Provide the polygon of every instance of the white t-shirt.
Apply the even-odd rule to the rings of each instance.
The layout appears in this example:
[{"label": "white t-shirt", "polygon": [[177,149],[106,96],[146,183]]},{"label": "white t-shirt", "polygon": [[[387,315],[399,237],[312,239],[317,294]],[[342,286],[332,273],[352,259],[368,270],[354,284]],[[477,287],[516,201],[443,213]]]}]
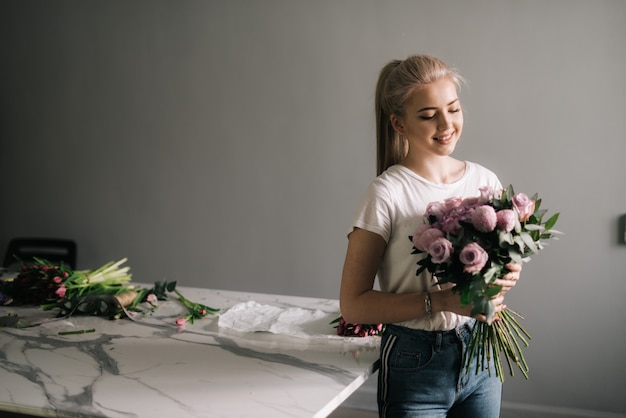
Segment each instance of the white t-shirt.
[{"label": "white t-shirt", "polygon": [[[353,226],[373,232],[383,237],[387,244],[381,265],[378,272],[378,278],[381,291],[395,293],[423,292],[428,288],[432,290],[432,279],[427,271],[416,277],[417,261],[424,255],[412,253],[413,245],[409,238],[418,226],[425,222],[423,215],[429,202],[442,201],[451,197],[471,197],[480,195],[480,187],[489,186],[497,191],[502,188],[501,183],[493,172],[475,163],[466,162],[466,171],[460,179],[450,184],[435,184],[421,177],[411,170],[401,165],[391,166],[371,183],[367,191],[363,202],[355,217]],[[449,312],[439,312],[433,314],[431,318],[403,322],[398,324],[409,328],[429,330],[450,330],[466,322],[470,318]]]}]

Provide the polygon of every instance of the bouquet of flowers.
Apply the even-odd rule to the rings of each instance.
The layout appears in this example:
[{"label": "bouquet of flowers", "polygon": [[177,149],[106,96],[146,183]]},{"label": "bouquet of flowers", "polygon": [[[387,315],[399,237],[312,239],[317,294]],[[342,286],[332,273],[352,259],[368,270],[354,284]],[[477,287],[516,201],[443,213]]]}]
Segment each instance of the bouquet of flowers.
[{"label": "bouquet of flowers", "polygon": [[490,187],[480,187],[480,196],[463,199],[456,197],[440,202],[432,202],[427,207],[425,215],[426,223],[417,227],[414,235],[409,237],[413,244],[413,254],[426,254],[418,263],[417,276],[426,270],[432,274],[438,284],[453,283],[455,292],[459,293],[462,304],[472,306],[472,315],[485,314],[488,322],[476,322],[464,358],[464,366],[468,372],[474,358],[478,357],[476,372],[480,369],[489,368],[493,358],[497,377],[503,380],[501,352],[503,353],[512,377],[514,363],[528,379],[528,368],[520,345],[528,346],[529,335],[519,323],[520,316],[508,308],[496,313],[491,299],[500,292],[502,286],[495,286],[494,281],[508,272],[505,266],[511,262],[522,263],[545,247],[545,241],[559,232],[552,229],[558,219],[558,213],[544,220],[547,211],[540,209],[541,201],[536,194],[530,198],[524,193],[515,194],[513,187],[509,186],[496,194]]},{"label": "bouquet of flowers", "polygon": [[[127,266],[121,267],[128,259],[122,259],[116,262],[110,262],[94,270],[71,270],[63,264],[55,264],[43,259],[37,259],[31,264],[23,264],[20,272],[12,279],[0,281],[0,305],[38,305],[44,310],[59,308],[58,317],[66,317],[78,313],[115,318],[119,318],[124,315],[133,318],[132,312],[144,312],[154,310],[157,306],[159,300],[167,300],[167,293],[174,293],[187,310],[189,314],[177,319],[176,324],[180,327],[187,323],[214,313],[219,310],[189,300],[176,289],[177,282],[155,282],[154,287],[147,289],[137,288],[129,283],[132,277]],[[147,304],[148,309],[142,309],[139,304]]]}]

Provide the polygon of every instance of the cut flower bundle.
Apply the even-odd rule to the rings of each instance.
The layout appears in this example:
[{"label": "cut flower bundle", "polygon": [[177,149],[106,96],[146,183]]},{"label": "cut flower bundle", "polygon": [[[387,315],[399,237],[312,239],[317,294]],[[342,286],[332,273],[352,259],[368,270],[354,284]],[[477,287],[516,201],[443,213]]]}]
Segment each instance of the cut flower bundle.
[{"label": "cut flower bundle", "polygon": [[[182,304],[189,314],[180,318],[175,322],[180,328],[184,324],[216,312],[220,310],[198,303],[192,302],[176,289],[177,282],[156,281],[153,288],[138,288],[130,284],[132,277],[129,266],[121,266],[127,261],[126,257],[116,262],[110,262],[94,270],[72,270],[63,264],[55,264],[43,259],[36,259],[30,264],[23,264],[18,274],[12,279],[0,281],[0,305],[38,305],[44,310],[59,308],[58,317],[65,317],[80,313],[97,316],[107,316],[112,319],[124,316],[134,318],[131,312],[144,313],[153,311],[158,305],[158,301],[168,299],[168,293],[174,293]],[[148,307],[142,309],[141,304]]]},{"label": "cut flower bundle", "polygon": [[544,221],[546,211],[540,209],[541,201],[536,194],[530,198],[524,193],[515,194],[513,187],[509,186],[496,194],[490,187],[481,187],[479,197],[464,198],[454,197],[441,202],[433,202],[428,205],[424,215],[426,223],[417,227],[415,233],[409,237],[413,244],[413,254],[425,254],[418,262],[417,276],[427,270],[435,278],[436,284],[452,283],[464,306],[472,305],[472,315],[485,314],[488,323],[476,322],[464,356],[464,366],[468,372],[475,358],[477,371],[490,368],[493,359],[496,375],[504,380],[501,353],[506,360],[512,376],[514,363],[528,379],[528,367],[522,352],[522,345],[527,347],[530,336],[518,321],[519,315],[508,309],[496,312],[491,299],[501,291],[501,286],[494,285],[494,281],[508,273],[507,264],[524,262],[544,248],[545,241],[559,232],[552,229],[558,219],[559,214],[554,214]]}]

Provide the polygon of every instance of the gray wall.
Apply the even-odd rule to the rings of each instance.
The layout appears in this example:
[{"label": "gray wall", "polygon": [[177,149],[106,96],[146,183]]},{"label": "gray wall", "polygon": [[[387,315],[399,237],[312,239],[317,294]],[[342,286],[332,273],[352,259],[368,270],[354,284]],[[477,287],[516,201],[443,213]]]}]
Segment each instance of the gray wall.
[{"label": "gray wall", "polygon": [[337,298],[348,226],[359,199],[374,175],[373,92],[378,70],[389,60],[424,51],[439,56],[458,68],[471,84],[462,91],[467,126],[456,156],[485,164],[520,191],[541,193],[546,208],[563,213],[558,228],[567,233],[525,267],[522,281],[507,299],[509,306],[524,313],[533,341],[527,352],[532,379],[508,378],[504,388],[506,401],[610,411],[626,411],[623,389],[626,303],[626,245],[618,245],[618,216],[626,212],[625,178],[626,82],[626,1],[330,1],[4,1],[0,3],[0,150],[2,184],[0,211],[0,254],[11,236],[66,236],[78,240],[80,269],[128,256],[136,282],[177,279],[182,285]]}]

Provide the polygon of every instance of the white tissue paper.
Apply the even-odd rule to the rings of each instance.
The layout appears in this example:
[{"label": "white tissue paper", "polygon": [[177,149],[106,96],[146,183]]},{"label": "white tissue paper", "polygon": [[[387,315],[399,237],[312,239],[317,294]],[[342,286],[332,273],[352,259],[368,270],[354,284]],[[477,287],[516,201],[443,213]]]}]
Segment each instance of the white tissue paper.
[{"label": "white tissue paper", "polygon": [[304,338],[330,334],[334,333],[334,327],[328,323],[334,319],[333,314],[319,310],[306,309],[295,307],[283,307],[261,304],[255,301],[247,301],[235,305],[220,315],[218,323],[219,327],[228,328],[240,332],[268,332],[276,334],[286,334]]}]

